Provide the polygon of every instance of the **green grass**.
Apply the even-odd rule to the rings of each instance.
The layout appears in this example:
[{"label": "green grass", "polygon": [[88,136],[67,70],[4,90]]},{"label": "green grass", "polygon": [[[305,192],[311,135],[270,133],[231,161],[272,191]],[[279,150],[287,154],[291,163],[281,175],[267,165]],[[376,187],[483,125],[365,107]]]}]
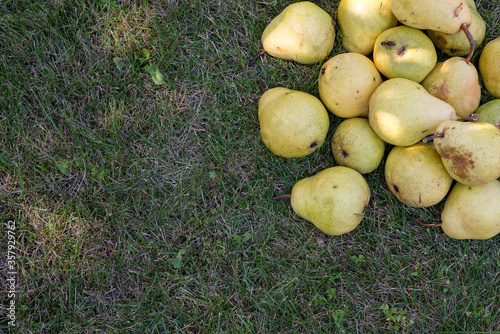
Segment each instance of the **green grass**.
[{"label": "green grass", "polygon": [[[317,94],[316,79],[321,64],[306,66],[265,56],[251,69],[247,62],[261,50],[260,36],[267,23],[292,1],[26,1],[5,0],[0,5],[0,148],[0,220],[2,224],[2,245],[7,245],[6,222],[16,220],[18,291],[16,298],[18,328],[9,328],[5,309],[0,310],[1,332],[10,333],[387,333],[398,325],[409,333],[500,332],[500,239],[456,241],[445,236],[439,228],[425,228],[412,222],[414,217],[437,222],[443,202],[427,209],[414,209],[397,202],[385,185],[382,165],[366,177],[373,193],[366,217],[355,231],[339,237],[327,236],[293,213],[288,203],[270,200],[275,195],[289,192],[296,181],[335,164],[328,142],[312,155],[298,159],[280,159],[267,150],[260,139],[256,105],[261,93],[256,79],[263,78],[267,87],[284,86]],[[499,7],[495,0],[477,0],[479,12],[487,22],[487,42],[500,34]],[[156,85],[145,70],[147,65],[156,65],[164,76],[164,84]],[[315,1],[334,16],[338,1]],[[3,308],[8,304],[7,289],[3,286],[0,292]],[[6,276],[6,253],[2,252],[1,273]],[[333,55],[342,51],[339,32]],[[483,43],[472,58],[476,66]],[[482,102],[493,98],[483,89]],[[331,116],[332,130],[341,120]]]}]

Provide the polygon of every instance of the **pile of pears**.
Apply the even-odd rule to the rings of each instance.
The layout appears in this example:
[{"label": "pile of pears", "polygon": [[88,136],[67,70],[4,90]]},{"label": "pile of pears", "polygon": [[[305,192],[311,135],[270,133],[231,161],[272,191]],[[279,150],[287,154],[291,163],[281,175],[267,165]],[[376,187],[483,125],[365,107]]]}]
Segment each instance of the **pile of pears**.
[{"label": "pile of pears", "polygon": [[[318,96],[284,87],[263,88],[258,105],[258,116],[262,141],[273,154],[285,158],[305,157],[324,145],[330,129],[331,116],[342,119],[330,138],[331,152],[337,164],[299,181],[293,187],[290,194],[280,195],[274,199],[288,198],[295,214],[309,221],[326,234],[341,235],[355,229],[363,219],[370,200],[371,191],[364,175],[373,172],[385,160],[384,173],[386,186],[396,198],[406,205],[417,208],[430,207],[444,201],[439,224],[422,224],[440,227],[447,236],[456,239],[489,239],[500,233],[500,36],[487,42],[478,59],[478,70],[471,61],[474,50],[485,40],[486,26],[473,0],[340,0],[336,14],[344,53],[331,55],[335,42],[336,23],[329,13],[312,2],[303,1],[290,4],[271,20],[261,35],[263,51],[249,63],[251,67],[264,54],[306,65],[321,64],[317,82]],[[493,99],[481,105],[481,83]],[[438,50],[447,59],[438,63]]]}]

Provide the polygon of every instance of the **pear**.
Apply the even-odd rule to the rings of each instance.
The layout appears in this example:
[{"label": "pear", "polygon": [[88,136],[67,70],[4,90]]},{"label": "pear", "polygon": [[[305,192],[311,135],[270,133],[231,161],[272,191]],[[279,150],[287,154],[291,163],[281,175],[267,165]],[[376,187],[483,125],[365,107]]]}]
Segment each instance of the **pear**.
[{"label": "pear", "polygon": [[318,6],[308,1],[303,1],[289,5],[277,16],[270,22],[263,32],[261,40],[264,50],[272,56],[283,59],[296,61],[302,64],[312,64],[317,63],[323,60],[329,55],[333,48],[335,40],[335,24],[332,17],[328,13]]},{"label": "pear", "polygon": [[[433,30],[428,30],[427,33],[429,37],[433,42],[435,46],[449,56],[465,56],[469,54],[471,47],[470,43],[465,32],[461,31],[455,34],[446,34],[446,33]],[[475,11],[471,11],[472,18],[471,23],[468,29],[470,33],[476,42],[476,46],[482,44],[486,31],[486,25],[484,19]]]},{"label": "pear", "polygon": [[483,240],[492,238],[500,233],[500,181],[494,180],[487,183],[479,185],[466,185],[459,183],[455,184],[449,194],[445,202],[441,215],[441,227],[444,233],[448,236],[455,239],[476,239]]},{"label": "pear", "polygon": [[407,26],[419,29],[440,31],[449,34],[455,34],[462,30],[466,33],[468,39],[471,46],[471,49],[465,61],[469,62],[473,54],[476,43],[468,29],[472,20],[472,11],[468,5],[464,0],[421,0],[417,1],[413,0],[390,0],[391,9],[398,20],[403,24]]},{"label": "pear", "polygon": [[370,173],[376,169],[380,164],[384,156],[386,144],[373,130],[369,124],[368,118],[349,118],[341,122],[336,129],[331,139],[331,147],[334,159],[340,165],[352,168],[362,174]]},{"label": "pear", "polygon": [[487,183],[500,177],[500,129],[490,123],[480,122],[444,121],[437,127],[433,136],[425,139],[425,141],[432,138],[436,149],[441,156],[443,164],[451,176],[460,183],[468,185],[474,185]]},{"label": "pear", "polygon": [[386,142],[396,146],[406,146],[413,145],[427,136],[433,134],[437,126],[442,122],[446,120],[456,120],[456,114],[452,106],[445,102],[431,95],[419,84],[412,80],[401,78],[387,79],[375,91],[370,98],[369,103],[369,123],[377,135]]},{"label": "pear", "polygon": [[319,97],[329,111],[339,117],[348,118],[361,116],[366,117],[368,113],[368,102],[371,95],[376,88],[382,83],[382,79],[377,69],[371,60],[366,56],[356,53],[342,53],[331,58],[321,66],[318,81]]},{"label": "pear", "polygon": [[481,75],[486,89],[492,96],[496,98],[500,98],[500,35],[486,44],[480,56],[479,61],[479,71]]},{"label": "pear", "polygon": [[396,146],[392,148],[386,160],[385,167],[385,180],[391,192],[402,202],[413,207],[428,207],[439,203],[447,194],[452,184],[453,180],[445,168],[438,153],[435,149],[433,143],[424,143],[420,142],[413,145],[405,147]]},{"label": "pear", "polygon": [[396,26],[398,21],[391,11],[389,0],[341,0],[337,10],[337,17],[342,38],[342,43],[345,50],[349,52],[355,52],[367,56],[373,52],[374,44],[377,37],[383,31]]},{"label": "pear", "polygon": [[495,125],[498,121],[500,124],[500,99],[494,99],[483,104],[479,106],[477,110],[474,113],[478,115],[478,122],[485,122],[490,123]]},{"label": "pear", "polygon": [[299,180],[293,187],[291,194],[291,205],[294,212],[303,218],[311,222],[319,229],[327,234],[334,235],[339,235],[347,233],[355,229],[359,224],[363,218],[364,211],[369,202],[370,196],[370,189],[366,181],[362,175],[353,169],[342,166],[334,166],[326,169],[310,177]]},{"label": "pear", "polygon": [[376,39],[373,52],[373,61],[378,70],[388,78],[406,78],[420,83],[435,66],[437,61],[437,55],[435,47],[433,43],[427,35],[420,30],[405,26],[398,26],[383,31]]},{"label": "pear", "polygon": [[287,158],[302,157],[310,154],[319,148],[325,140],[329,127],[329,117],[328,112],[320,100],[311,94],[282,87],[276,87],[265,91],[260,98],[258,106],[258,115],[262,140],[268,149],[276,155]]},{"label": "pear", "polygon": [[481,97],[481,88],[479,82],[478,73],[475,67],[471,62],[467,63],[464,58],[458,57],[452,57],[443,62],[439,62],[420,84],[432,95],[450,104],[455,110],[457,116],[469,116],[478,108]]}]

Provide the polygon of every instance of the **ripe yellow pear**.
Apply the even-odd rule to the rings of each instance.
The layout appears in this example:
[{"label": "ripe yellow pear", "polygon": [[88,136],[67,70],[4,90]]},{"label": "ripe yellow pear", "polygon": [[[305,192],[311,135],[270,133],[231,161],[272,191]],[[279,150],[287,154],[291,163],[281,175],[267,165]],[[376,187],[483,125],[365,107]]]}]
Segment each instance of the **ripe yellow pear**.
[{"label": "ripe yellow pear", "polygon": [[481,97],[481,88],[479,82],[478,73],[475,67],[471,62],[467,63],[464,58],[458,57],[454,57],[446,60],[447,61],[437,63],[435,67],[420,84],[432,95],[450,104],[455,110],[457,116],[469,116],[478,108]]},{"label": "ripe yellow pear", "polygon": [[471,186],[458,183],[454,185],[445,202],[441,216],[441,227],[444,233],[448,236],[455,239],[476,239],[483,240],[492,238],[500,233],[500,181],[494,180],[484,184]]},{"label": "ripe yellow pear", "polygon": [[302,157],[310,154],[319,148],[323,143],[326,137],[329,127],[329,117],[328,112],[319,99],[312,95],[307,93],[282,87],[276,87],[265,91],[259,100],[258,109],[258,115],[262,139],[267,148],[276,155],[287,158]]},{"label": "ripe yellow pear", "polygon": [[389,0],[341,0],[337,10],[337,16],[342,38],[342,42],[343,46],[346,51],[359,53],[367,56],[373,52],[374,44],[377,37],[383,31],[396,26],[398,21],[391,11]]},{"label": "ripe yellow pear", "polygon": [[418,29],[405,26],[398,26],[383,31],[376,39],[373,52],[373,61],[377,69],[388,78],[406,78],[420,83],[435,66],[437,61],[437,55],[435,47],[433,43],[425,33]]},{"label": "ripe yellow pear", "polygon": [[318,86],[320,98],[328,110],[338,117],[346,118],[357,117],[361,116],[366,117],[368,113],[368,102],[371,95],[376,88],[383,82],[380,74],[371,60],[366,56],[356,53],[342,53],[331,58],[321,67],[318,79]]},{"label": "ripe yellow pear", "polygon": [[443,164],[451,176],[460,183],[468,185],[474,185],[487,183],[500,177],[500,129],[490,123],[480,122],[443,121],[436,129],[433,139],[435,147],[442,159]]},{"label": "ripe yellow pear", "polygon": [[486,44],[480,56],[479,61],[479,71],[481,75],[486,89],[492,96],[496,98],[500,98],[500,35]]},{"label": "ripe yellow pear", "polygon": [[396,146],[406,146],[413,145],[427,136],[433,134],[437,126],[444,120],[456,120],[456,115],[452,106],[445,102],[431,95],[419,84],[412,80],[401,78],[395,78],[384,81],[374,92],[370,98],[369,103],[369,123],[377,135],[386,142]]},{"label": "ripe yellow pear", "polygon": [[386,144],[373,130],[369,124],[368,118],[349,118],[341,122],[336,129],[331,139],[331,147],[333,156],[337,163],[340,165],[352,168],[362,174],[370,173],[376,169],[380,164],[384,156]]},{"label": "ripe yellow pear", "polygon": [[462,24],[470,25],[471,21],[471,10],[464,0],[421,0],[417,1],[413,0],[390,0],[391,9],[398,20],[405,25],[419,29],[427,29],[441,31],[450,34],[459,33]]},{"label": "ripe yellow pear", "polygon": [[332,235],[339,235],[350,232],[356,228],[362,220],[365,209],[369,202],[370,196],[370,190],[368,184],[361,174],[351,168],[340,166],[334,166],[326,169],[310,177],[302,179],[295,184],[292,190],[291,197],[291,205],[295,213],[301,217],[311,222],[319,229],[325,233]]},{"label": "ripe yellow pear", "polygon": [[479,117],[477,121],[490,123],[495,125],[498,122],[500,122],[500,99],[494,99],[483,104],[479,106],[477,110],[474,113],[478,115]]},{"label": "ripe yellow pear", "polygon": [[309,1],[304,1],[290,4],[277,16],[270,22],[263,32],[261,40],[264,50],[270,55],[278,58],[296,61],[303,64],[313,64],[324,60],[332,51],[335,40],[335,24],[331,16],[323,9]]},{"label": "ripe yellow pear", "polygon": [[452,184],[453,180],[445,168],[438,153],[435,149],[433,143],[424,143],[420,142],[413,145],[405,147],[396,146],[392,148],[386,160],[385,167],[385,180],[391,192],[402,202],[413,207],[428,207],[439,203],[447,194]]},{"label": "ripe yellow pear", "polygon": [[[428,30],[427,33],[429,37],[433,42],[437,48],[441,50],[450,57],[457,56],[465,56],[469,54],[471,47],[470,43],[465,32],[461,31],[455,34],[447,34],[443,32],[432,30]],[[468,29],[470,33],[476,42],[476,46],[482,44],[486,31],[486,25],[484,19],[475,11],[471,11],[472,18],[471,23]]]}]

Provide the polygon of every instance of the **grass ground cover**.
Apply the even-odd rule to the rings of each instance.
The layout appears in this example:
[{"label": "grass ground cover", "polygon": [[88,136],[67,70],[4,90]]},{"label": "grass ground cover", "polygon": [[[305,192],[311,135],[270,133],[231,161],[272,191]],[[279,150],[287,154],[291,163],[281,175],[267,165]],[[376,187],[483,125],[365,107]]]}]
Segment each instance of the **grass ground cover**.
[{"label": "grass ground cover", "polygon": [[[340,237],[329,237],[295,215],[287,203],[271,201],[272,196],[289,192],[296,181],[335,164],[328,142],[309,157],[283,160],[270,153],[261,142],[256,111],[260,92],[257,79],[263,79],[267,87],[284,86],[317,95],[317,75],[321,64],[306,66],[265,56],[251,69],[247,62],[260,51],[260,36],[267,22],[292,1],[182,1],[170,0],[28,1],[6,0],[0,4],[0,148],[0,211],[2,250],[8,249],[8,222],[16,222],[16,296],[9,298],[7,252],[3,250],[0,264],[2,276],[0,327],[2,333],[381,333],[397,331],[416,332],[500,332],[500,250],[498,237],[485,241],[457,241],[446,237],[439,229],[425,228],[412,222],[414,217],[430,222],[438,220],[442,203],[427,209],[416,209],[400,204],[385,187],[383,165],[366,177],[373,192],[366,218],[356,230]],[[500,7],[496,0],[477,0],[478,10],[487,23],[486,42],[500,35]],[[15,299],[17,328],[9,326],[7,304]],[[334,16],[339,1],[314,1]],[[332,55],[343,51],[337,26],[337,42]],[[471,61],[477,65],[483,42]],[[483,89],[482,103],[493,98]],[[331,116],[332,130],[341,121]]]}]

